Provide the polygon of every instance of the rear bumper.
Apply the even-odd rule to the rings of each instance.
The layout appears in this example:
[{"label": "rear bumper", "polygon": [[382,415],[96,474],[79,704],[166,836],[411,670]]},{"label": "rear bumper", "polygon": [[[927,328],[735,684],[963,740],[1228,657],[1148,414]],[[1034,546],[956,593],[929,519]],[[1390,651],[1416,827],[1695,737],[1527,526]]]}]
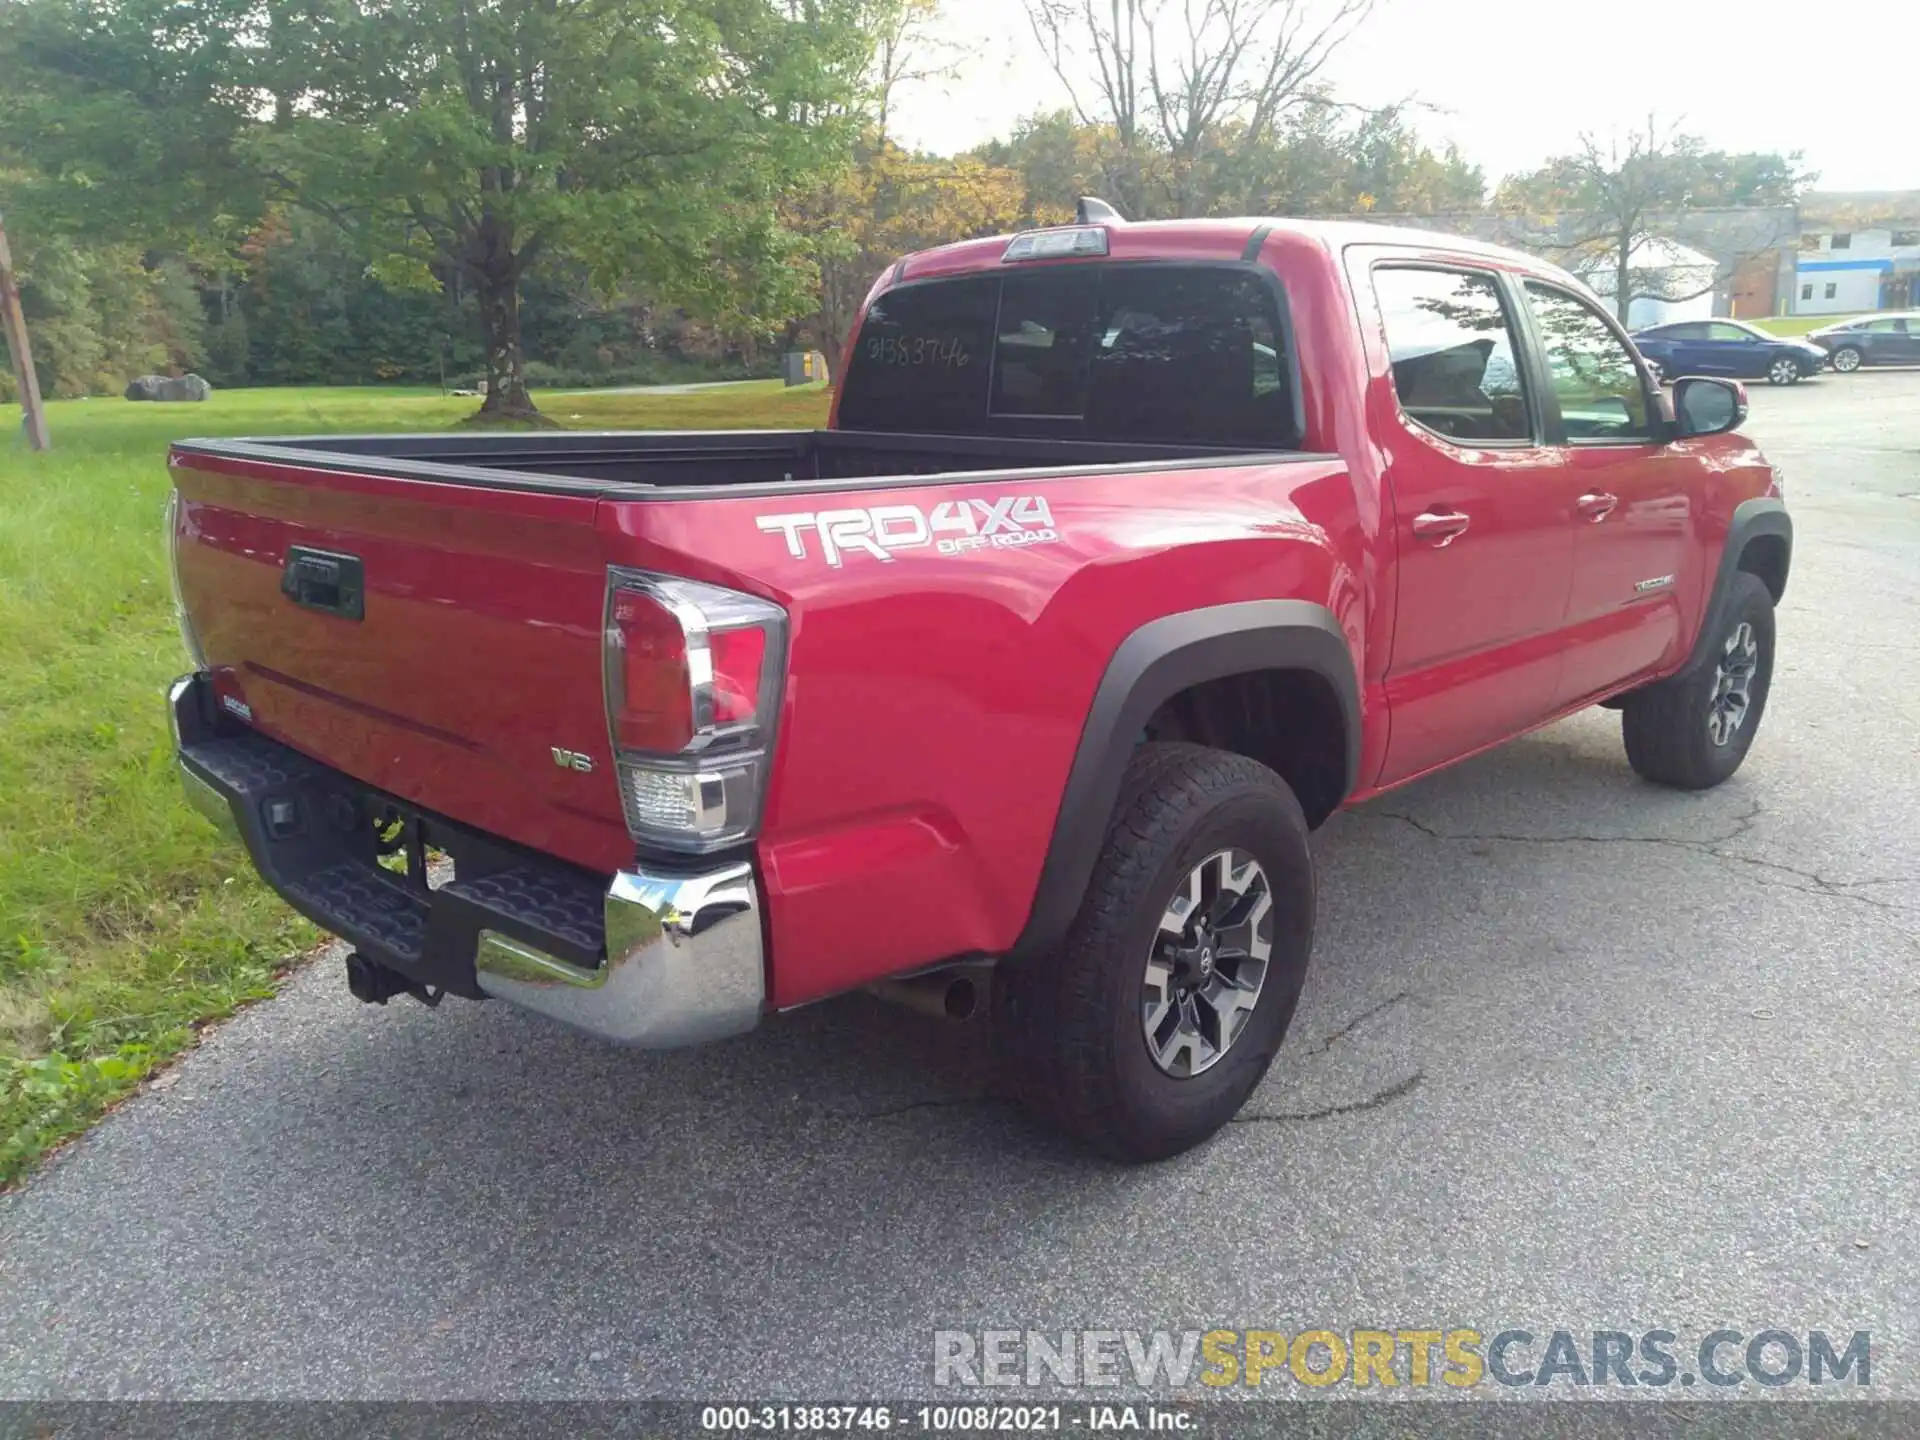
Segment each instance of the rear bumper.
[{"label": "rear bumper", "polygon": [[[183,787],[189,804],[243,844],[262,876],[293,908],[418,985],[475,998],[498,997],[614,1043],[646,1048],[675,1048],[740,1034],[757,1024],[766,1000],[761,904],[750,864],[735,861],[683,872],[635,868],[609,880],[408,806],[218,715],[203,677],[188,675],[169,688],[169,711]],[[429,883],[428,849],[449,855],[455,871],[447,884]],[[374,827],[383,816],[398,825],[398,838],[383,850]]]}]

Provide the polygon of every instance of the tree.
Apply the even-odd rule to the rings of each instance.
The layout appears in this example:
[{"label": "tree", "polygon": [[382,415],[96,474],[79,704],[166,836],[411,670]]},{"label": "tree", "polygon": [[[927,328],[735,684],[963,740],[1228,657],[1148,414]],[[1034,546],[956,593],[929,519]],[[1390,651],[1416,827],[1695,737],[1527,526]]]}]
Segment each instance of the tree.
[{"label": "tree", "polygon": [[875,133],[880,143],[889,140],[893,100],[901,87],[951,79],[957,75],[964,58],[958,46],[936,33],[941,0],[897,0],[894,6],[877,14],[878,26],[874,33],[872,80],[875,104]]},{"label": "tree", "polygon": [[1018,222],[1023,226],[1038,225],[1069,214],[1077,196],[1096,193],[1114,201],[1133,218],[1149,218],[1149,212],[1128,206],[1127,194],[1114,185],[1112,177],[1127,165],[1118,133],[1112,125],[1083,125],[1071,109],[1062,109],[1021,119],[1008,139],[988,142],[972,152],[987,165],[1013,170],[1019,175],[1026,199]]},{"label": "tree", "polygon": [[1743,258],[1780,245],[1792,235],[1792,225],[1760,218],[1720,247],[1711,274],[1675,285],[1670,268],[1634,261],[1657,255],[1658,229],[1678,214],[1703,207],[1791,207],[1811,177],[1796,170],[1797,156],[1711,152],[1697,139],[1660,126],[1650,116],[1645,129],[1602,143],[1584,135],[1577,153],[1556,158],[1536,172],[1508,179],[1495,197],[1498,207],[1518,217],[1528,214],[1544,217],[1541,233],[1525,237],[1528,244],[1557,252],[1570,269],[1608,268],[1616,314],[1625,325],[1634,299],[1683,301],[1711,293]]},{"label": "tree", "polygon": [[1221,164],[1216,180],[1221,203],[1243,213],[1272,214],[1356,213],[1429,214],[1480,207],[1486,191],[1482,171],[1466,162],[1454,148],[1436,155],[1408,121],[1403,105],[1358,111],[1316,95],[1303,102],[1264,145],[1241,148]]},{"label": "tree", "polygon": [[1209,209],[1207,172],[1220,162],[1244,168],[1249,158],[1269,144],[1293,110],[1317,96],[1317,79],[1329,60],[1371,12],[1373,0],[1026,0],[1029,20],[1046,60],[1067,90],[1077,117],[1086,126],[1112,126],[1119,162],[1107,176],[1111,195],[1129,215],[1162,212],[1183,217]]},{"label": "tree", "polygon": [[[199,298],[184,267],[177,262],[147,267],[137,247],[127,244],[82,246],[58,234],[42,238],[22,236],[16,250],[22,308],[28,325],[38,387],[50,399],[121,391],[129,375],[197,366],[202,354],[203,328]],[[19,399],[8,366],[0,363],[0,404]]]},{"label": "tree", "polygon": [[255,124],[246,36],[248,0],[18,0],[0,8],[0,166],[8,208],[30,217],[33,233],[94,242],[127,243],[216,257],[247,232],[265,199],[241,151]]},{"label": "tree", "polygon": [[1358,189],[1345,208],[1352,210],[1378,210],[1389,213],[1427,215],[1480,208],[1485,198],[1485,177],[1480,167],[1470,164],[1453,143],[1437,155],[1406,120],[1407,107],[1395,105],[1362,114],[1345,141],[1352,168],[1352,184]]},{"label": "tree", "polygon": [[790,223],[810,239],[819,277],[818,310],[812,317],[789,325],[788,343],[817,345],[834,368],[862,300],[881,271],[905,252],[1011,229],[1022,220],[1022,190],[1018,174],[975,155],[946,158],[912,153],[892,141],[887,129],[899,89],[953,77],[961,59],[955,47],[937,35],[938,0],[898,0],[892,9],[876,11],[870,81],[875,121],[854,145],[850,161],[810,192],[793,197],[786,212]]},{"label": "tree", "polygon": [[[65,135],[45,173],[69,192],[138,193],[142,215],[179,212],[166,193],[177,178],[207,214],[232,212],[250,229],[275,201],[313,211],[349,234],[390,284],[442,285],[456,278],[476,297],[485,341],[486,416],[531,416],[520,333],[520,285],[547,256],[576,259],[602,286],[642,277],[652,294],[716,316],[776,318],[804,309],[813,274],[780,219],[781,198],[842,161],[862,119],[872,22],[893,0],[107,0],[25,0],[0,40],[0,58],[29,68],[33,100],[0,107],[0,145],[33,155],[38,137]],[[154,173],[129,176],[116,155],[129,105],[157,139]]]},{"label": "tree", "polygon": [[[863,298],[882,271],[905,253],[959,240],[1009,231],[1022,221],[1027,195],[1018,172],[973,155],[950,158],[916,155],[875,136],[868,137],[849,169],[794,208],[793,223],[814,238],[820,278],[819,311],[805,326],[796,326],[792,339],[812,339],[835,366]],[[1057,223],[1070,217],[1069,211],[1055,206],[1043,218]]]},{"label": "tree", "polygon": [[[1374,210],[1393,213],[1432,213],[1480,207],[1486,190],[1482,173],[1451,149],[1436,155],[1406,120],[1402,106],[1364,112],[1317,95],[1305,98],[1261,144],[1247,144],[1239,122],[1220,126],[1211,146],[1188,172],[1189,194],[1200,213],[1303,215]],[[1070,109],[1028,118],[1007,141],[990,143],[976,152],[985,162],[1019,171],[1029,198],[1022,221],[1039,224],[1042,210],[1056,212],[1079,194],[1100,193],[1121,162],[1120,137],[1111,125],[1081,125]],[[1144,173],[1154,178],[1166,172],[1169,159],[1155,147],[1143,149]],[[1152,218],[1158,207],[1150,206],[1135,218]]]}]

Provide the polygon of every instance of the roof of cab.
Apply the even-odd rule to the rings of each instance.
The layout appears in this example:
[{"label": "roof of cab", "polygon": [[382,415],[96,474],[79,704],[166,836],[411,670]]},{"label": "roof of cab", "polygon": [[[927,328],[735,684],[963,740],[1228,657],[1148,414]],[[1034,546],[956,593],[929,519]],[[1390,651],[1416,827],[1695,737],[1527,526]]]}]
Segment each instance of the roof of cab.
[{"label": "roof of cab", "polygon": [[[1237,260],[1245,257],[1254,238],[1289,240],[1333,253],[1354,245],[1379,245],[1417,250],[1429,255],[1474,258],[1567,281],[1574,278],[1556,265],[1526,253],[1470,237],[1420,229],[1338,220],[1245,217],[1226,219],[1189,219],[1124,223],[1105,226],[1109,237],[1109,259],[1144,259]],[[1012,234],[956,242],[905,256],[889,275],[890,283],[999,267]],[[1071,260],[1039,263],[1085,263]]]}]

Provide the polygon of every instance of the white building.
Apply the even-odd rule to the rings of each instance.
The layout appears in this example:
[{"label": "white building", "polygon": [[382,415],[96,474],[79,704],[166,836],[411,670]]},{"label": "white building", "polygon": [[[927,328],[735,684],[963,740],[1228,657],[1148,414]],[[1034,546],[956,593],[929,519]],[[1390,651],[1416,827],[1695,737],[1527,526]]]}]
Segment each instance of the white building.
[{"label": "white building", "polygon": [[[1634,331],[1668,323],[1711,319],[1714,313],[1715,260],[1701,252],[1660,237],[1645,236],[1635,242],[1629,256],[1630,289],[1637,292],[1630,303],[1627,328]],[[1618,280],[1612,255],[1607,255],[1575,269],[1583,281],[1612,309]]]},{"label": "white building", "polygon": [[1874,229],[1851,231],[1806,231],[1802,234],[1791,313],[1815,315],[1920,307],[1920,229]]}]

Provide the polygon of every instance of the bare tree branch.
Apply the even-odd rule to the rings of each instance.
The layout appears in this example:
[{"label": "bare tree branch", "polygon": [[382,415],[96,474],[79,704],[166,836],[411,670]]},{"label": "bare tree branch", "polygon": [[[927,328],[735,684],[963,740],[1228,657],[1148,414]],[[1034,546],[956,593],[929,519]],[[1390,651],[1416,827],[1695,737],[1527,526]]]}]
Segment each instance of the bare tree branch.
[{"label": "bare tree branch", "polygon": [[876,95],[876,129],[880,144],[886,143],[895,95],[901,87],[955,77],[963,59],[960,47],[936,34],[932,25],[938,14],[938,0],[905,0],[875,39],[873,82]]},{"label": "bare tree branch", "polygon": [[1372,11],[1375,0],[1026,0],[1029,20],[1051,68],[1062,83],[1082,124],[1111,124],[1136,185],[1158,159],[1176,213],[1192,213],[1200,205],[1199,174],[1211,155],[1227,154],[1241,164],[1266,143],[1286,113],[1308,100],[1329,104],[1314,86],[1325,65]]},{"label": "bare tree branch", "polygon": [[1280,116],[1302,97],[1329,60],[1371,14],[1374,0],[1339,0],[1329,17],[1316,24],[1299,0],[1281,0],[1268,8],[1279,10],[1281,30],[1271,52],[1263,78],[1254,91],[1244,144],[1251,146],[1262,141]]},{"label": "bare tree branch", "polygon": [[1702,287],[1683,294],[1672,294],[1664,290],[1629,290],[1629,303],[1635,300],[1651,300],[1672,304],[1682,303],[1714,294],[1722,280],[1716,275],[1715,280]]}]

